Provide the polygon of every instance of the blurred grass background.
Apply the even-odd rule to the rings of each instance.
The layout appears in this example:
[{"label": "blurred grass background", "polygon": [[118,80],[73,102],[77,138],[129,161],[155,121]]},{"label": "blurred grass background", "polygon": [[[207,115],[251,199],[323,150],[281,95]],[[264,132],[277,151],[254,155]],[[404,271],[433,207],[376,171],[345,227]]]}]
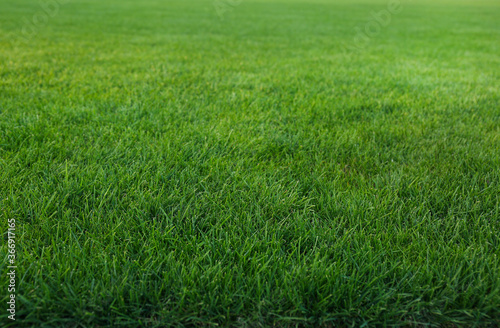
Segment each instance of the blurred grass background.
[{"label": "blurred grass background", "polygon": [[[500,295],[498,247],[500,158],[499,121],[499,1],[402,1],[402,10],[358,51],[351,51],[358,28],[364,28],[374,12],[387,9],[386,1],[244,1],[219,16],[212,1],[71,1],[59,7],[58,13],[35,29],[36,35],[24,43],[22,27],[43,10],[37,1],[3,1],[0,5],[0,224],[6,232],[8,219],[16,218],[18,230],[18,326],[45,326],[49,327],[209,325],[256,326],[467,325],[498,326]],[[7,279],[1,279],[0,290],[7,290]],[[8,249],[3,243],[0,252],[4,258]],[[6,311],[0,317],[8,325]],[[6,260],[0,266],[6,272]]]}]

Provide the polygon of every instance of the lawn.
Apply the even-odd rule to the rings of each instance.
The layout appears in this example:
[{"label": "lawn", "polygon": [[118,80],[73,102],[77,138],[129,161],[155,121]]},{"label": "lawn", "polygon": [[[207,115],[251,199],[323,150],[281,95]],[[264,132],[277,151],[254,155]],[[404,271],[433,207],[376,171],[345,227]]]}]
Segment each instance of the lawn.
[{"label": "lawn", "polygon": [[[170,326],[317,327],[397,326],[498,327],[500,317],[500,2],[491,0],[401,1],[397,7],[391,0],[328,1],[324,0],[196,0],[192,1],[68,0],[56,5],[50,0],[1,0],[0,5],[0,225],[4,241],[1,245],[0,318],[2,327],[166,327]],[[15,264],[15,291],[10,290],[8,273]],[[15,295],[15,322],[8,311],[11,294]]]}]

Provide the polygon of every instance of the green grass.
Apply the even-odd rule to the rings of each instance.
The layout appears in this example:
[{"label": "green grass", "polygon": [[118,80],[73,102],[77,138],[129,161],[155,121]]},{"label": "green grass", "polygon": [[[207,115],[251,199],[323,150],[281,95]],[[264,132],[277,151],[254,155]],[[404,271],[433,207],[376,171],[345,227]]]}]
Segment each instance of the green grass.
[{"label": "green grass", "polygon": [[[403,10],[358,50],[351,50],[357,30],[371,20],[370,12],[386,9],[387,1],[245,0],[219,17],[211,1],[164,1],[74,0],[60,7],[59,13],[37,28],[34,38],[22,42],[20,28],[42,9],[37,1],[5,0],[0,3],[0,224],[4,239],[0,249],[1,326],[31,327],[176,326],[428,326],[500,326],[500,42],[500,2],[480,0],[403,2]],[[17,321],[7,319],[7,222],[17,220]]]}]

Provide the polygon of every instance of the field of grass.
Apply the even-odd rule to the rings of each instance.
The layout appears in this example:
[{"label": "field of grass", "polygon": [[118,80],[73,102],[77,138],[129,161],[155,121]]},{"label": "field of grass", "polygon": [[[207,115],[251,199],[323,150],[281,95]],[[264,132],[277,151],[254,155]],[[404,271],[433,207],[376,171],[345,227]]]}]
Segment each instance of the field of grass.
[{"label": "field of grass", "polygon": [[[500,2],[483,0],[402,1],[400,11],[367,38],[358,36],[374,19],[371,13],[386,9],[390,1],[250,0],[228,4],[224,0],[190,1],[72,0],[45,14],[41,3],[34,0],[1,0],[0,5],[0,227],[4,236],[0,251],[1,327],[107,327],[227,326],[328,327],[391,326],[500,326]],[[16,223],[16,322],[8,319],[8,219]]]}]

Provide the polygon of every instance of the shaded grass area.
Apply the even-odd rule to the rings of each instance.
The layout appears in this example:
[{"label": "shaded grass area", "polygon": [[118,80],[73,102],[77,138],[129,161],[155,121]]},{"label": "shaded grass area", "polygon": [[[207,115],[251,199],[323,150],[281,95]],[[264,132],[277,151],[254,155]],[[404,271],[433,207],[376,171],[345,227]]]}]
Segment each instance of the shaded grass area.
[{"label": "shaded grass area", "polygon": [[[111,1],[70,1],[27,44],[19,41],[22,20],[41,10],[35,1],[8,1],[0,4],[0,209],[2,231],[7,231],[7,219],[17,219],[18,308],[16,326],[81,327],[108,326],[230,325],[235,326],[337,326],[500,325],[499,222],[500,169],[498,3],[489,1],[430,2],[409,4],[358,53],[345,49],[370,17],[370,12],[386,8],[384,2],[275,1],[268,3],[247,0],[219,18],[210,1]],[[7,279],[1,279],[1,300],[7,302]],[[0,254],[6,258],[8,247],[3,242]],[[10,324],[4,310],[1,321]],[[0,266],[6,272],[6,260]]]}]

